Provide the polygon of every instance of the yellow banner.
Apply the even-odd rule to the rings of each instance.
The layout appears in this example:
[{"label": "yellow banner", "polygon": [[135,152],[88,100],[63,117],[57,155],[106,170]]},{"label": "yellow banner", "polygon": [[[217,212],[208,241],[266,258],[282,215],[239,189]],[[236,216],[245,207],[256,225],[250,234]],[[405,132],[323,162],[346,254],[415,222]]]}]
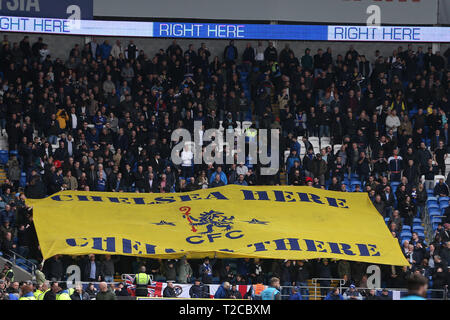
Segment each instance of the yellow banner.
[{"label": "yellow banner", "polygon": [[34,207],[34,220],[42,253],[45,259],[58,254],[76,255],[93,253],[98,254],[113,254],[160,258],[173,258],[185,255],[189,258],[216,257],[220,258],[256,257],[260,258],[293,259],[333,258],[393,265],[408,265],[396,239],[392,237],[381,216],[373,206],[366,193],[347,193],[327,191],[309,187],[277,186],[250,187],[230,185],[225,187],[198,190],[193,192],[158,194],[63,191],[41,200],[28,200],[28,204]]}]

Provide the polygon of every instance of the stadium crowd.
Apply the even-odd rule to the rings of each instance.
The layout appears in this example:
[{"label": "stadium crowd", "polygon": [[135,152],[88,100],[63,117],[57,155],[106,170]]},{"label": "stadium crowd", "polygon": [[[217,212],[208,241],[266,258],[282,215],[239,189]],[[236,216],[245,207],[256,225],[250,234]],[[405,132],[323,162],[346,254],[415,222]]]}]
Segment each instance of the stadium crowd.
[{"label": "stadium crowd", "polygon": [[[2,161],[8,177],[1,187],[0,250],[6,258],[13,252],[39,264],[42,258],[33,224],[32,211],[25,204],[25,198],[41,198],[62,190],[88,190],[118,192],[182,192],[230,184],[251,185],[303,185],[345,192],[367,192],[410,262],[412,267],[381,266],[383,287],[402,288],[411,274],[419,273],[428,277],[432,289],[443,289],[449,284],[450,242],[450,207],[443,212],[443,217],[427,243],[423,232],[412,232],[408,239],[401,238],[402,230],[414,230],[415,218],[424,219],[429,189],[437,198],[449,197],[450,175],[435,184],[435,175],[446,175],[446,160],[450,145],[448,116],[450,111],[450,49],[443,54],[417,46],[400,47],[389,56],[383,56],[378,52],[361,54],[352,46],[345,52],[335,54],[331,49],[295,52],[287,44],[280,50],[271,42],[249,43],[241,54],[231,40],[221,55],[213,57],[205,42],[198,47],[181,48],[174,39],[166,49],[144,52],[131,41],[126,44],[118,40],[111,45],[108,40],[75,45],[64,58],[52,58],[51,49],[40,36],[34,43],[27,35],[19,42],[11,43],[5,34],[0,53],[0,135],[7,135],[10,156]],[[345,279],[347,286],[365,287],[367,281],[366,264],[341,260],[288,261],[240,259],[230,260],[157,260],[126,257],[90,257],[56,256],[45,262],[43,273],[46,279],[57,282],[65,279],[66,266],[78,263],[82,268],[82,281],[112,281],[114,274],[135,273],[143,263],[155,278],[187,283],[199,278],[204,284],[227,281],[232,284],[265,283],[273,276],[279,277],[283,286],[304,286],[312,277]],[[260,175],[261,166],[250,162],[221,165],[193,164],[192,153],[184,152],[182,165],[171,163],[172,132],[181,127],[193,132],[195,121],[201,121],[204,128],[236,129],[243,121],[252,121],[251,128],[280,129],[280,158],[289,149],[289,156],[280,163],[280,172],[271,176]],[[18,293],[19,287],[5,272],[0,275],[0,289]],[[310,141],[311,136],[330,141],[330,145],[315,149]],[[327,287],[331,282],[323,281],[320,285]],[[31,292],[26,283],[24,292]]]}]

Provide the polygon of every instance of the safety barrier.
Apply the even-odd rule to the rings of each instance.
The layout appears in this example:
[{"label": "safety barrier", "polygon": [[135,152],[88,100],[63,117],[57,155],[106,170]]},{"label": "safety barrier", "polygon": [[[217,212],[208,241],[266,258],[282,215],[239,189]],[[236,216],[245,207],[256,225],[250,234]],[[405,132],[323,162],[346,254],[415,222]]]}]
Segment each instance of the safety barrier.
[{"label": "safety barrier", "polygon": [[[281,286],[280,288],[282,300],[288,300],[295,287],[295,290],[299,290],[302,296],[302,300],[323,300],[332,289],[338,288],[341,295],[342,295],[350,288],[343,286],[343,279],[317,278],[313,278],[313,286]],[[407,289],[403,288],[373,288],[376,291],[376,295],[380,296],[382,290],[387,290],[389,299],[392,300],[398,300],[407,294]],[[443,289],[431,289],[427,290],[427,300],[449,300],[450,296],[448,288]],[[68,287],[74,287],[78,284],[82,285],[83,289],[87,288],[89,284],[93,284],[96,289],[98,290],[100,282],[68,281]],[[366,300],[368,293],[372,288],[360,287],[355,288],[362,296],[362,300]],[[320,286],[319,281],[334,281],[339,283],[334,286]],[[140,297],[139,300],[145,300],[166,299],[168,298],[156,297]],[[119,300],[125,299],[126,300],[134,299],[136,298],[131,296],[127,297],[118,297]],[[108,285],[116,286],[119,282],[109,282]],[[197,300],[209,300],[213,298],[194,298]],[[193,299],[186,297],[178,297],[173,299]],[[122,279],[126,280],[126,276]],[[326,294],[322,294],[322,292],[326,292]]]},{"label": "safety barrier", "polygon": [[[295,290],[299,290],[302,296],[302,300],[321,300],[325,299],[328,293],[333,289],[338,288],[341,295],[343,295],[350,287],[345,287],[338,285],[340,286],[327,286],[325,287],[321,286],[319,287],[315,286],[312,290],[310,286],[281,286],[281,294],[282,300],[288,300],[295,287]],[[389,299],[394,300],[400,300],[400,298],[407,295],[407,289],[403,288],[373,288],[376,292],[376,296],[380,296],[382,290],[387,290]],[[449,295],[448,288],[443,289],[431,289],[427,290],[427,300],[447,300],[450,298]],[[366,299],[371,288],[356,287],[355,289],[362,295],[362,301]],[[325,290],[326,294],[322,294]]]},{"label": "safety barrier", "polygon": [[10,260],[13,264],[17,266],[34,276],[35,272],[37,268],[36,264],[17,253],[11,250],[4,254],[4,258]]}]

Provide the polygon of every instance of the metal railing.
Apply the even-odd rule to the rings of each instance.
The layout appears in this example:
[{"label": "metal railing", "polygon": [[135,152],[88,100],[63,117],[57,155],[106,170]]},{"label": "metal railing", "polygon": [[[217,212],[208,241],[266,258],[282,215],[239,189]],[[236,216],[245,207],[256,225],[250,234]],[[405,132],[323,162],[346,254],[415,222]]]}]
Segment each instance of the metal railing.
[{"label": "metal railing", "polygon": [[[282,300],[288,300],[294,288],[300,291],[303,300],[321,300],[325,299],[329,292],[337,287],[341,296],[350,288],[339,285],[337,286],[318,287],[316,286],[281,286],[281,294]],[[383,289],[388,290],[388,296],[390,300],[398,300],[407,294],[408,290],[404,288],[373,288],[376,292],[376,295],[379,297]],[[449,296],[448,287],[443,289],[431,289],[427,290],[427,300],[447,300],[450,298]],[[372,288],[366,288],[357,287],[354,289],[361,294],[362,300],[366,300],[369,292]],[[321,290],[326,291],[327,294],[323,295]]]},{"label": "metal railing", "polygon": [[27,272],[29,272],[33,277],[35,274],[35,272],[37,268],[36,264],[17,253],[13,251],[10,250],[4,258],[6,258],[12,262],[13,264]]},{"label": "metal railing", "polygon": [[[314,278],[312,286],[281,286],[280,289],[282,300],[288,300],[294,288],[300,291],[303,300],[323,300],[332,289],[338,288],[341,295],[342,295],[350,288],[342,286],[342,279]],[[388,295],[390,300],[398,300],[407,294],[407,288],[373,288],[378,296],[380,296],[382,290],[388,290]],[[443,289],[428,289],[426,300],[450,300],[448,288]],[[67,281],[67,285],[71,288],[80,283],[85,291],[89,284],[93,284],[96,289],[99,289],[99,282],[71,281]],[[361,294],[362,300],[366,300],[369,292],[372,288],[368,288],[357,287],[354,289]],[[339,281],[338,285],[325,287],[323,286],[318,286],[320,280],[328,281],[335,280]],[[112,282],[107,285],[117,285],[117,282]],[[195,298],[198,300],[204,299],[209,300],[212,298]],[[321,294],[321,289],[326,292],[325,296]],[[122,275],[122,280],[126,280],[126,275]],[[152,297],[148,297],[150,300]]]}]

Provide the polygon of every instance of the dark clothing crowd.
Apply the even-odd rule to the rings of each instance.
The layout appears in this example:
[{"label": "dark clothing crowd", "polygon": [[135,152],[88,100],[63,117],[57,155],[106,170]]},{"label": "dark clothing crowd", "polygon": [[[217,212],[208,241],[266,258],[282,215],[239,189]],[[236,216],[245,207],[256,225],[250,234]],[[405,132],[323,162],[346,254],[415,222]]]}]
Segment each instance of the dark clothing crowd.
[{"label": "dark clothing crowd", "polygon": [[[448,117],[450,110],[450,49],[443,54],[420,46],[398,47],[390,56],[382,56],[379,51],[360,53],[352,46],[337,55],[329,48],[312,53],[308,47],[302,52],[294,52],[287,43],[281,50],[272,43],[249,43],[241,54],[232,40],[224,49],[223,54],[213,57],[205,42],[198,49],[191,45],[183,49],[174,39],[166,49],[146,53],[130,40],[126,45],[120,41],[75,45],[64,58],[52,58],[50,47],[39,37],[34,43],[27,35],[19,42],[11,43],[5,34],[0,51],[0,128],[9,148],[6,158],[0,159],[8,177],[1,186],[0,217],[1,252],[7,256],[12,251],[39,264],[41,257],[31,212],[25,205],[25,198],[42,198],[62,190],[152,193],[182,192],[230,184],[251,185],[303,185],[344,192],[367,192],[375,207],[384,218],[412,267],[382,267],[384,286],[403,287],[409,274],[419,272],[429,278],[433,288],[441,289],[449,284],[450,209],[445,211],[426,242],[422,227],[429,198],[445,200],[449,193],[446,159],[450,144]],[[103,280],[118,273],[134,273],[141,262],[156,276],[171,280],[186,281],[199,277],[205,283],[225,280],[235,284],[266,282],[270,276],[280,276],[282,285],[302,283],[313,277],[338,277],[359,285],[367,276],[364,264],[342,261],[306,261],[298,262],[234,260],[228,264],[221,260],[215,268],[200,261],[189,261],[195,266],[185,279],[186,269],[179,280],[180,261],[159,261],[122,257],[110,261],[106,273],[104,264],[71,257],[56,257],[45,263],[44,271],[48,279],[62,280],[66,276],[64,267],[74,263],[82,265],[82,276],[89,281]],[[173,130],[184,128],[193,134],[195,121],[201,122],[202,129],[234,130],[247,122],[252,129],[279,129],[280,169],[272,175],[260,175],[264,165],[252,163],[247,155],[244,162],[229,164],[194,164],[192,152],[185,149],[181,154],[182,164],[174,164],[171,159],[171,150],[178,141],[171,140]],[[276,150],[269,139],[267,148]]]}]

